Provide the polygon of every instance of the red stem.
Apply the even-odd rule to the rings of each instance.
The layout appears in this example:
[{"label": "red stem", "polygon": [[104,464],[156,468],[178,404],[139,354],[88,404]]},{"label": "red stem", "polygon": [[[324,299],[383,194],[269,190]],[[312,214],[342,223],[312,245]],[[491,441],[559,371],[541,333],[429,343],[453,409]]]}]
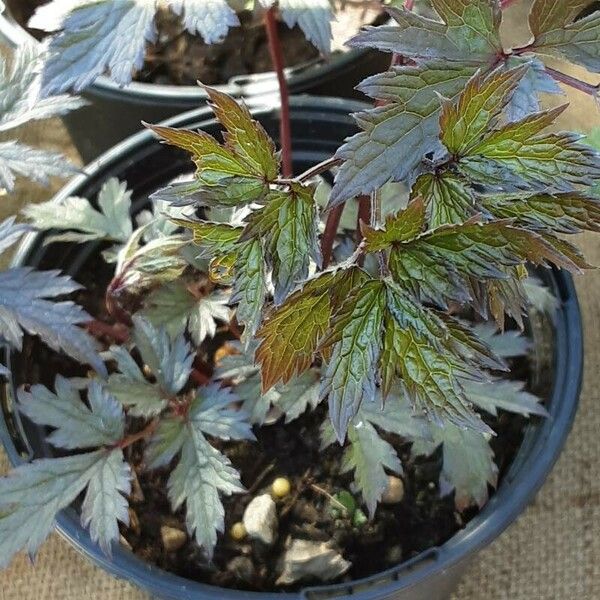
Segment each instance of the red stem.
[{"label": "red stem", "polygon": [[128,435],[114,445],[116,446],[114,447],[123,449],[128,447],[141,440],[152,435],[158,426],[159,424],[159,419],[155,418],[143,429],[136,433]]},{"label": "red stem", "polygon": [[517,2],[519,0],[501,0],[500,5],[501,9],[503,10],[510,6],[511,5]]},{"label": "red stem", "polygon": [[328,214],[324,232],[321,241],[321,247],[323,266],[324,269],[329,265],[331,258],[334,240],[337,232],[344,207],[344,204],[340,204],[331,209]]},{"label": "red stem", "polygon": [[595,86],[571,76],[546,66],[545,71],[556,80],[566,85],[590,95],[595,96],[600,92],[600,84]]},{"label": "red stem", "polygon": [[278,80],[281,106],[280,115],[280,142],[282,153],[283,173],[284,177],[291,177],[293,172],[292,157],[292,148],[289,101],[289,92],[284,71],[284,66],[283,55],[278,30],[278,25],[275,10],[273,7],[266,11],[265,18],[265,26],[267,34],[269,50],[271,58]]},{"label": "red stem", "polygon": [[123,323],[109,324],[98,320],[94,320],[87,323],[86,326],[87,330],[95,337],[108,337],[121,344],[126,343],[129,338],[129,330]]}]

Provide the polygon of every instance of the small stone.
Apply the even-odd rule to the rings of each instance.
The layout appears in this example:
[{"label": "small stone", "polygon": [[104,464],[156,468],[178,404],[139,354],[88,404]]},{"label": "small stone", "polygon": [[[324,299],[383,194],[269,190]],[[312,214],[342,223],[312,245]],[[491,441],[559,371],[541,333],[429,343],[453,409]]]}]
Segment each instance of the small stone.
[{"label": "small stone", "polygon": [[282,498],[288,495],[291,491],[291,484],[288,478],[282,477],[278,477],[273,481],[272,486],[272,492],[274,496],[278,498]]},{"label": "small stone", "polygon": [[236,541],[241,541],[246,537],[247,533],[246,528],[242,522],[235,522],[231,528],[230,533],[231,538]]},{"label": "small stone", "polygon": [[183,531],[174,527],[162,526],[160,529],[161,538],[164,549],[168,552],[175,552],[184,546],[187,540],[187,534]]},{"label": "small stone", "polygon": [[254,498],[247,506],[243,516],[243,523],[249,536],[254,539],[257,539],[268,545],[272,545],[276,538],[278,522],[277,519],[276,505],[270,494],[264,494]]},{"label": "small stone", "polygon": [[389,548],[386,554],[386,562],[392,565],[396,565],[401,563],[403,554],[402,552],[402,548],[400,545],[396,545]]},{"label": "small stone", "polygon": [[326,543],[296,539],[292,540],[282,559],[281,573],[275,584],[288,585],[304,580],[317,579],[324,582],[330,581],[347,572],[352,564],[346,560]]},{"label": "small stone", "polygon": [[239,556],[232,559],[227,565],[227,570],[233,574],[238,580],[249,582],[253,580],[255,575],[255,569],[252,560],[246,556]]},{"label": "small stone", "polygon": [[400,478],[389,475],[388,478],[388,484],[386,489],[382,496],[381,501],[384,504],[395,504],[399,503],[403,500],[404,496],[404,483]]},{"label": "small stone", "polygon": [[127,549],[127,550],[132,551],[132,547],[131,545],[125,537],[121,534],[119,538],[120,544]]}]

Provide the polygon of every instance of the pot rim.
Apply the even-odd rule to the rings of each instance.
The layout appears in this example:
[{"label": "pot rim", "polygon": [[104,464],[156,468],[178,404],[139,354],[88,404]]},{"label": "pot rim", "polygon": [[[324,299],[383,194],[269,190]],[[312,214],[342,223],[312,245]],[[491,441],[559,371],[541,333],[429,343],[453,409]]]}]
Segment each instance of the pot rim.
[{"label": "pot rim", "polygon": [[[356,600],[375,600],[392,597],[387,595],[410,589],[458,565],[490,543],[519,516],[537,493],[560,454],[575,417],[583,375],[583,335],[580,311],[572,278],[562,271],[547,270],[561,303],[555,325],[554,384],[549,409],[551,416],[546,420],[530,425],[515,460],[486,506],[461,530],[441,546],[427,550],[413,559],[375,575],[348,583],[308,587],[298,593],[274,592],[251,592],[220,588],[186,579],[162,570],[143,561],[119,545],[114,548],[113,559],[109,560],[91,540],[88,532],[81,527],[78,516],[72,508],[62,511],[57,519],[57,529],[79,552],[116,577],[125,579],[161,598],[207,600],[281,600],[285,598],[304,600],[351,597]],[[126,160],[127,156],[153,143],[158,143],[150,131],[142,131],[117,145],[83,169],[82,173],[71,180],[54,198],[62,198],[71,195],[91,178],[102,178],[105,172]],[[304,112],[325,118],[327,113],[344,114],[369,106],[364,103],[335,98],[305,96],[291,100],[292,119],[301,118]],[[165,122],[170,126],[198,128],[214,120],[208,106],[178,116]],[[5,416],[6,406],[0,416],[0,437],[13,465],[23,462],[9,433]],[[15,255],[13,266],[22,261],[39,234],[33,233],[26,237]],[[277,110],[272,106],[263,106],[252,111],[256,119],[270,117]],[[2,389],[10,396],[10,384],[5,384]]]},{"label": "pot rim", "polygon": [[[198,86],[182,86],[131,81],[127,86],[120,86],[105,75],[101,75],[84,91],[90,91],[103,98],[120,98],[130,102],[141,103],[152,103],[159,99],[164,99],[171,103],[186,106],[191,102],[205,100],[208,96],[204,89]],[[328,60],[322,57],[285,69],[291,94],[313,85],[314,80],[328,77],[330,73],[350,69],[355,61],[368,54],[370,50],[353,48],[343,53],[334,53]],[[278,88],[277,79],[274,70],[261,73],[234,76],[226,83],[218,84],[212,87],[238,97],[277,93]],[[5,41],[13,49],[27,42],[40,43],[32,36],[11,15],[7,5],[4,14],[0,14],[0,39]]]}]

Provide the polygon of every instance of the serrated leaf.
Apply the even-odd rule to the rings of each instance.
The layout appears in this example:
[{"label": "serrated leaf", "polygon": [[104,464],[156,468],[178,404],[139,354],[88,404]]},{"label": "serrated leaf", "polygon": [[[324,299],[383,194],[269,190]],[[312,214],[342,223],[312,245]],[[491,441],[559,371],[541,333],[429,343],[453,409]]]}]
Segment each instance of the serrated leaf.
[{"label": "serrated leaf", "polygon": [[471,154],[460,161],[459,168],[475,181],[494,184],[496,179],[500,179],[498,187],[509,191],[529,186],[544,192],[550,188],[557,191],[572,191],[576,185],[591,185],[600,175],[600,158],[597,152],[580,142],[582,136],[572,133],[537,133],[554,121],[565,107],[559,108],[531,115],[521,121],[510,123],[492,132],[476,146],[471,149]]},{"label": "serrated leaf", "polygon": [[393,26],[367,27],[350,41],[350,46],[376,48],[418,60],[438,58],[462,62],[469,61],[486,61],[502,50],[498,31],[501,19],[501,14],[497,3],[486,0],[460,0],[456,1],[440,0],[432,0],[432,6],[444,22],[435,21],[416,14],[403,8],[387,8],[388,12],[396,22]]},{"label": "serrated leaf", "polygon": [[526,67],[521,66],[509,71],[498,70],[488,76],[478,73],[471,78],[456,103],[448,102],[443,103],[440,119],[441,141],[450,153],[455,156],[468,156],[489,131],[496,129],[503,111],[510,100],[525,72]]},{"label": "serrated leaf", "polygon": [[348,438],[349,444],[344,451],[340,468],[343,473],[353,471],[355,484],[360,491],[365,502],[371,519],[375,516],[376,507],[388,485],[388,477],[385,468],[397,474],[402,474],[402,465],[393,447],[379,436],[374,427],[367,421],[360,421],[348,428]]},{"label": "serrated leaf", "polygon": [[37,335],[54,350],[62,350],[77,361],[90,364],[100,375],[106,376],[106,368],[96,349],[95,341],[84,330],[76,326],[92,320],[90,316],[80,307],[70,301],[53,302],[50,298],[71,293],[79,289],[79,285],[66,276],[60,276],[58,271],[35,271],[28,267],[10,268],[0,274],[0,333],[11,345],[20,350],[22,346],[23,329],[33,335]]},{"label": "serrated leaf", "polygon": [[437,174],[425,174],[420,176],[413,187],[412,194],[413,198],[422,197],[426,205],[429,228],[434,228],[448,224],[456,224],[464,222],[475,214],[475,198],[472,192],[464,182],[454,174],[447,170]]},{"label": "serrated leaf", "polygon": [[87,198],[69,197],[59,202],[53,200],[38,204],[31,204],[25,207],[23,213],[36,228],[43,230],[51,229],[69,232],[61,235],[50,236],[50,240],[85,242],[89,240],[99,239],[125,243],[133,232],[130,214],[131,210],[131,192],[127,190],[127,184],[115,178],[109,178],[103,185],[99,193],[97,202],[100,210],[95,209]]},{"label": "serrated leaf", "polygon": [[211,88],[205,87],[212,102],[213,111],[226,130],[223,145],[210,135],[201,131],[189,131],[160,126],[148,126],[166,142],[188,151],[197,167],[196,180],[198,193],[201,189],[202,201],[208,205],[235,206],[262,200],[269,191],[269,182],[274,181],[278,174],[279,164],[275,154],[275,146],[261,125],[254,120],[246,107],[225,94]]},{"label": "serrated leaf", "polygon": [[67,95],[40,98],[40,73],[44,58],[42,46],[29,41],[18,45],[15,51],[10,69],[6,60],[0,66],[0,132],[9,130],[34,120],[39,120],[57,116],[61,116],[86,104],[82,99]]},{"label": "serrated leaf", "polygon": [[[182,429],[172,425],[170,435],[162,441],[163,455],[154,460],[164,464],[165,452],[168,458],[178,446],[181,450],[181,455],[177,466],[172,472],[168,482],[168,493],[173,509],[178,510],[185,502],[186,508],[186,524],[189,531],[211,558],[217,538],[217,533],[224,530],[224,510],[219,494],[227,495],[243,491],[237,471],[232,466],[228,458],[210,445],[204,436],[203,431],[207,430],[216,435],[222,432],[226,439],[251,439],[251,434],[248,426],[241,423],[242,415],[232,416],[230,409],[224,408],[222,404],[223,396],[209,400],[200,393],[192,402]],[[230,426],[219,424],[216,417],[225,416],[230,420]],[[227,401],[232,397],[227,394]],[[201,406],[205,402],[205,409]]]},{"label": "serrated leaf", "polygon": [[248,415],[245,411],[234,408],[239,399],[229,388],[221,387],[216,382],[198,389],[195,398],[192,402],[188,417],[192,426],[205,434],[224,440],[254,440],[255,438],[248,420]]},{"label": "serrated leaf", "polygon": [[495,355],[504,358],[527,355],[531,346],[531,342],[520,331],[514,330],[503,332],[499,332],[495,325],[489,322],[471,325],[474,335],[492,349]]},{"label": "serrated leaf", "polygon": [[314,188],[293,183],[288,191],[271,191],[266,198],[266,206],[249,216],[248,223],[241,240],[263,240],[266,262],[273,270],[274,303],[279,306],[300,281],[307,279],[311,257],[318,267],[321,263],[321,253],[317,237],[318,227],[318,216],[314,199]]},{"label": "serrated leaf", "polygon": [[262,382],[262,390],[268,390],[280,380],[285,384],[294,376],[302,373],[308,369],[313,361],[319,341],[324,334],[330,320],[332,312],[351,290],[366,279],[365,272],[355,267],[336,271],[328,271],[310,280],[299,290],[290,296],[286,302],[272,311],[257,333],[257,338],[262,340],[256,352],[256,361],[261,364]]},{"label": "serrated leaf", "polygon": [[4,252],[20,239],[26,233],[32,231],[32,229],[29,225],[21,223],[15,223],[16,217],[14,216],[10,216],[0,223],[0,254]]},{"label": "serrated leaf", "polygon": [[557,56],[583,66],[589,70],[596,73],[600,72],[600,11],[596,11],[580,19],[576,19],[591,3],[587,0],[536,0],[532,6],[529,19],[530,27],[534,35],[533,49],[538,52]]},{"label": "serrated leaf", "polygon": [[496,486],[498,477],[498,469],[493,460],[494,456],[488,442],[487,437],[476,431],[462,429],[450,423],[445,423],[443,427],[431,422],[431,431],[434,442],[421,443],[417,441],[413,444],[411,451],[413,455],[429,455],[442,443],[443,465],[439,482],[441,495],[443,496],[455,491],[455,504],[458,510],[462,511],[474,504],[481,508],[487,501],[489,494],[487,485]]},{"label": "serrated leaf", "polygon": [[531,415],[548,416],[547,412],[540,403],[540,399],[534,395],[524,390],[524,382],[496,379],[489,382],[481,382],[465,381],[465,390],[470,400],[480,408],[495,416],[500,409],[523,415],[527,417]]},{"label": "serrated leaf", "polygon": [[132,416],[149,418],[158,414],[166,407],[169,394],[161,389],[160,385],[147,380],[145,376],[127,350],[120,346],[111,346],[110,351],[111,355],[116,361],[119,372],[111,374],[107,381],[107,388],[116,399],[124,406],[128,408],[128,413]]},{"label": "serrated leaf", "polygon": [[371,280],[351,292],[332,319],[329,330],[319,345],[320,350],[332,349],[321,382],[321,398],[328,398],[330,419],[341,443],[345,438],[349,422],[356,413],[364,400],[371,401],[376,397],[377,372],[376,371],[380,353],[385,301],[385,287],[381,281]]},{"label": "serrated leaf", "polygon": [[248,341],[256,332],[260,323],[267,289],[264,258],[262,244],[258,238],[239,244],[237,257],[235,265],[235,272],[231,303],[237,303],[237,320],[244,325],[244,340]]},{"label": "serrated leaf", "polygon": [[338,171],[330,199],[330,207],[339,204],[352,197],[372,192],[390,180],[397,181],[405,179],[427,153],[439,150],[440,144],[437,135],[439,131],[438,119],[440,108],[438,94],[451,98],[459,93],[472,75],[477,71],[477,66],[463,65],[442,60],[436,60],[420,66],[394,67],[390,71],[367,78],[357,88],[369,96],[390,102],[386,105],[356,113],[354,118],[363,131],[347,139],[345,143],[336,153],[336,157],[345,161]]},{"label": "serrated leaf", "polygon": [[120,0],[117,4],[111,0],[95,0],[82,3],[59,6],[60,16],[45,23],[44,16],[57,8],[57,3],[37,12],[29,23],[46,31],[57,25],[60,32],[51,38],[48,47],[49,56],[45,65],[43,77],[43,88],[46,94],[73,89],[79,92],[90,84],[107,70],[115,82],[123,86],[131,82],[133,71],[142,68],[146,42],[153,42],[157,36],[153,21],[156,8],[155,3],[142,0]]},{"label": "serrated leaf", "polygon": [[156,327],[164,326],[172,338],[188,330],[194,342],[198,347],[207,338],[212,338],[216,334],[217,322],[229,323],[230,317],[230,311],[227,305],[229,301],[229,296],[221,292],[215,292],[199,298],[190,292],[184,281],[179,280],[167,284],[150,293],[144,302],[144,310],[140,313]]},{"label": "serrated leaf", "polygon": [[91,381],[87,390],[89,408],[82,400],[78,391],[69,380],[57,375],[55,382],[55,394],[43,385],[34,385],[28,390],[22,388],[18,389],[19,410],[36,424],[56,428],[47,438],[54,446],[67,449],[88,448],[113,445],[123,437],[125,428],[125,419],[121,408],[114,398],[104,390],[98,381]]},{"label": "serrated leaf", "polygon": [[186,434],[186,430],[184,422],[180,419],[170,418],[162,418],[159,422],[158,427],[148,442],[144,456],[148,468],[154,469],[168,465],[180,451],[183,445]]},{"label": "serrated leaf", "polygon": [[186,30],[193,35],[199,32],[206,44],[221,43],[231,27],[239,26],[239,20],[235,12],[228,4],[226,0],[170,0],[169,4],[174,13],[183,16],[183,24]]},{"label": "serrated leaf", "polygon": [[77,172],[77,168],[68,162],[63,155],[53,152],[33,148],[15,141],[0,142],[0,187],[10,192],[14,187],[16,176],[22,176],[47,186],[51,177],[67,177]]},{"label": "serrated leaf", "polygon": [[331,50],[331,41],[332,35],[331,26],[331,22],[334,18],[334,12],[331,4],[329,0],[279,0],[278,4],[281,15],[286,24],[291,28],[297,25],[301,28],[306,37],[323,55],[328,56]]},{"label": "serrated leaf", "polygon": [[164,327],[157,329],[149,321],[136,314],[133,318],[134,327],[132,337],[135,344],[141,355],[143,361],[150,368],[162,390],[168,394],[177,394],[188,381],[191,371],[195,353],[183,335],[178,336],[172,341]]},{"label": "serrated leaf", "polygon": [[510,219],[520,226],[535,230],[566,234],[578,233],[583,230],[600,231],[600,203],[597,198],[589,197],[577,192],[572,193],[538,194],[527,196],[496,195],[482,197],[480,201],[483,208],[497,218],[502,219]]},{"label": "serrated leaf", "polygon": [[131,467],[124,459],[123,451],[119,448],[104,455],[99,462],[95,475],[90,479],[81,509],[81,521],[83,526],[89,528],[91,538],[94,543],[98,543],[106,555],[111,556],[111,544],[119,538],[118,520],[128,526],[129,522],[128,502],[126,497],[131,493]]},{"label": "serrated leaf", "polygon": [[375,252],[387,250],[392,244],[414,239],[422,233],[425,225],[425,212],[423,198],[416,198],[400,214],[391,214],[386,218],[385,225],[381,228],[377,229],[365,224],[361,228],[364,239],[364,247],[367,252]]},{"label": "serrated leaf", "polygon": [[244,227],[237,227],[224,223],[179,219],[173,219],[173,222],[192,231],[194,243],[202,247],[207,255],[222,254],[226,254],[234,251],[237,243],[243,231]]},{"label": "serrated leaf", "polygon": [[541,313],[554,317],[554,316],[560,305],[559,299],[553,294],[551,290],[535,277],[529,277],[521,283],[525,292],[529,306]]},{"label": "serrated leaf", "polygon": [[[0,567],[7,567],[12,557],[22,548],[32,556],[52,530],[57,513],[71,504],[88,485],[93,485],[93,493],[88,492],[86,510],[82,517],[84,526],[89,523],[94,536],[100,541],[104,549],[108,549],[118,531],[116,519],[126,520],[124,501],[117,498],[121,492],[127,493],[129,468],[124,464],[122,449],[102,450],[60,458],[40,459],[16,468],[6,477],[0,478]],[[94,493],[101,490],[102,494],[98,496]]]},{"label": "serrated leaf", "polygon": [[[457,426],[487,433],[492,432],[473,410],[460,382],[459,376],[472,375],[477,372],[473,366],[461,361],[449,351],[443,337],[434,335],[435,329],[422,327],[434,318],[430,311],[415,304],[408,295],[389,279],[385,281],[387,309],[401,327],[396,329],[399,361],[396,367],[403,385],[417,410],[426,413],[435,423],[453,423]],[[448,336],[448,331],[441,322],[436,323],[434,319],[431,325],[437,325],[442,333]],[[410,315],[416,311],[416,318]]]},{"label": "serrated leaf", "polygon": [[539,112],[541,108],[539,94],[565,95],[562,89],[552,76],[548,74],[543,63],[534,56],[523,57],[511,56],[506,62],[506,68],[515,68],[521,65],[527,65],[527,70],[514,91],[506,109],[506,113],[509,121],[518,121],[533,113]]}]

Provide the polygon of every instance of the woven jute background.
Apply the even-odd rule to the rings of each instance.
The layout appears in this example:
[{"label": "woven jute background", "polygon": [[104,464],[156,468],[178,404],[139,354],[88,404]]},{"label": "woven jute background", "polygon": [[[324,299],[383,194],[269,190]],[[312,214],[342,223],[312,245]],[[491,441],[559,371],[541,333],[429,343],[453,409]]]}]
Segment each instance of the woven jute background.
[{"label": "woven jute background", "polygon": [[[452,600],[600,600],[600,271],[589,273],[577,280],[577,288],[583,314],[585,341],[585,374],[580,407],[574,427],[562,456],[535,501],[513,525],[494,543],[480,554]],[[148,597],[127,583],[113,579],[78,555],[66,542],[55,533],[43,546],[33,566],[25,556],[18,556],[7,571],[0,572],[0,600],[141,600]],[[20,138],[30,143],[61,150],[78,160],[60,121],[27,126],[20,133]],[[585,132],[592,126],[600,124],[600,113],[593,100],[578,93],[568,93],[572,105],[558,126]],[[17,211],[25,203],[49,198],[49,191],[22,184],[14,196],[0,198],[0,218]],[[600,236],[584,235],[579,241],[590,263],[600,266]],[[525,36],[526,15],[522,6],[512,10],[508,34],[517,38]],[[8,461],[0,449],[0,474],[8,470]]]}]

